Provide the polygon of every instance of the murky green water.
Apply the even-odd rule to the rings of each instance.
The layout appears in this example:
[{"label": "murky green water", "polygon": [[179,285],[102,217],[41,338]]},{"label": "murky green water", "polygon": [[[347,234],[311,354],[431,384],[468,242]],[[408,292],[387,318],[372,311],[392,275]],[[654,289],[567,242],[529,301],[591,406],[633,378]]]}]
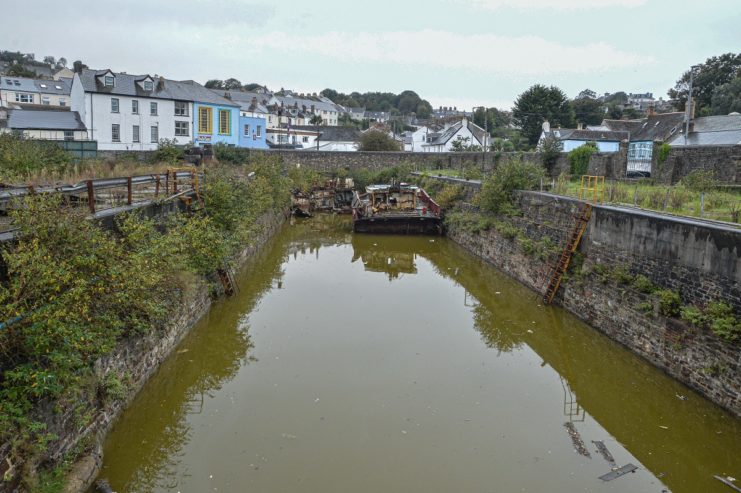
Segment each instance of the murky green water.
[{"label": "murky green water", "polygon": [[[728,492],[732,490],[711,477],[716,474],[741,478],[741,421],[730,416],[559,309],[539,306],[538,296],[443,238],[352,236],[347,219],[328,216],[285,226],[270,250],[242,274],[238,296],[218,303],[148,384],[116,426],[106,443],[103,473],[117,492],[173,491],[188,492],[551,492]],[[611,469],[591,441],[603,440],[619,466],[630,463],[640,466],[636,472],[605,483],[597,478]],[[572,420],[592,456],[577,455],[564,423]]]}]

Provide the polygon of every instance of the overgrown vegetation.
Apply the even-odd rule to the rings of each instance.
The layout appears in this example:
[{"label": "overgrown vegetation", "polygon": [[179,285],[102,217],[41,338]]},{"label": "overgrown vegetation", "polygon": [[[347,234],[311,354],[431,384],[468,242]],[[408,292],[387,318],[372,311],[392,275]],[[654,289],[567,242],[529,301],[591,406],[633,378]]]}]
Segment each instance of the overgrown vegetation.
[{"label": "overgrown vegetation", "polygon": [[0,183],[12,183],[25,180],[41,172],[60,174],[72,160],[72,156],[56,144],[48,142],[29,139],[22,139],[11,134],[0,134]]},{"label": "overgrown vegetation", "polygon": [[47,428],[43,416],[51,407],[58,410],[75,409],[81,426],[91,420],[90,408],[123,398],[127,385],[118,374],[96,375],[92,363],[113,350],[123,339],[155,333],[166,325],[169,314],[197,278],[203,279],[224,264],[256,235],[258,217],[268,211],[287,206],[291,184],[276,160],[264,159],[237,167],[222,165],[205,170],[203,190],[204,206],[190,214],[176,214],[158,222],[133,213],[118,218],[116,232],[107,230],[86,219],[84,210],[67,207],[57,196],[30,196],[13,209],[12,215],[19,232],[17,243],[1,252],[8,269],[8,280],[0,288],[0,443],[11,442],[14,462],[29,464],[24,481],[27,489],[38,487],[37,476],[30,472],[43,460],[47,443],[55,438]]},{"label": "overgrown vegetation", "polygon": [[581,176],[587,174],[590,160],[592,155],[598,151],[597,146],[595,142],[587,142],[587,143],[574,149],[569,152],[568,157],[570,167],[570,171],[573,176]]},{"label": "overgrown vegetation", "polygon": [[491,175],[483,182],[481,191],[478,198],[480,207],[485,210],[492,213],[507,213],[512,211],[514,194],[515,190],[531,190],[536,188],[545,174],[545,170],[539,163],[533,163],[519,159],[512,159],[497,167]]}]

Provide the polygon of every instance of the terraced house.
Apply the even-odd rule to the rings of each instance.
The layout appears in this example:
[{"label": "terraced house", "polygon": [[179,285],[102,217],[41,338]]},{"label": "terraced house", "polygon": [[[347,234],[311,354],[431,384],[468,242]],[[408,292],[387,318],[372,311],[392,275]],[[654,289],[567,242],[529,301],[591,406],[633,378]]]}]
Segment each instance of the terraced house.
[{"label": "terraced house", "polygon": [[0,81],[0,107],[13,108],[21,108],[29,106],[45,106],[69,109],[71,80],[67,79],[55,80],[32,79],[28,78],[1,76]]},{"label": "terraced house", "polygon": [[[73,77],[71,95],[72,109],[78,112],[88,131],[88,139],[98,141],[98,149],[122,151],[133,150],[155,150],[162,139],[171,140],[178,144],[217,142],[236,143],[236,120],[234,113],[238,114],[238,107],[193,81],[176,81],[155,76],[118,73],[108,70],[96,70],[84,69]],[[223,116],[220,109],[228,109],[228,116]]]}]

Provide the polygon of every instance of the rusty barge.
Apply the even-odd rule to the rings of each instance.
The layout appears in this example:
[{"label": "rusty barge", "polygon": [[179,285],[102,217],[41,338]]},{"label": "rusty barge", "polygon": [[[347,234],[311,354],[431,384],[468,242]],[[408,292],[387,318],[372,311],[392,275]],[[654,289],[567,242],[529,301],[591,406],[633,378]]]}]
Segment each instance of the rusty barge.
[{"label": "rusty barge", "polygon": [[378,184],[366,186],[366,193],[362,194],[355,192],[353,196],[352,207],[354,232],[359,233],[404,234],[417,234],[440,235],[443,231],[440,206],[421,188],[415,185],[402,184]]},{"label": "rusty barge", "polygon": [[354,184],[352,178],[334,178],[325,182],[323,186],[318,186],[314,187],[307,193],[303,193],[298,190],[294,191],[292,201],[292,208],[294,215],[304,217],[310,217],[316,212],[331,212],[343,214],[349,214],[353,211],[351,206],[353,198],[354,188]]}]

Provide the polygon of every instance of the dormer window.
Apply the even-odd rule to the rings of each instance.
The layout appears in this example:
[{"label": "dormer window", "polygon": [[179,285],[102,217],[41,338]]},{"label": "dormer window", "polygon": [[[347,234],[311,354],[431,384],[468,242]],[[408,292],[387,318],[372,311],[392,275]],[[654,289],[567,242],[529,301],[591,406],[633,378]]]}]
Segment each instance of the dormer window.
[{"label": "dormer window", "polygon": [[153,89],[153,82],[149,80],[145,80],[143,83],[143,87],[145,91],[152,91]]},{"label": "dormer window", "polygon": [[115,82],[114,76],[110,75],[106,75],[104,78],[104,85],[107,87],[113,87],[114,85],[114,80]]}]

